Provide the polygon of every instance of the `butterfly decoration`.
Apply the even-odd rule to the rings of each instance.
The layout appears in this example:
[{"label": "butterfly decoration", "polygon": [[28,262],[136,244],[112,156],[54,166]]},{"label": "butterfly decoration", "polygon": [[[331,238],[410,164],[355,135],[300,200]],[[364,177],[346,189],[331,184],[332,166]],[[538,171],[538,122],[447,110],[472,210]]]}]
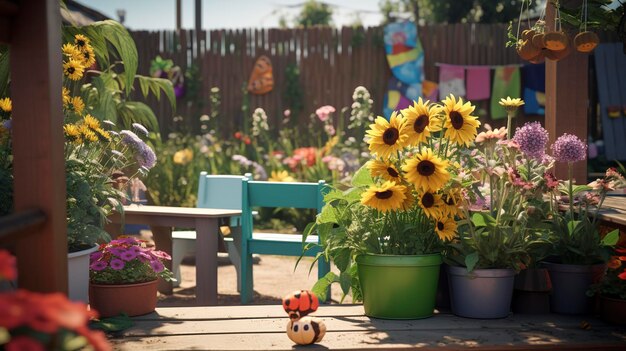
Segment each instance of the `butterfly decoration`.
[{"label": "butterfly decoration", "polygon": [[255,63],[249,80],[247,89],[250,93],[260,95],[265,94],[269,92],[273,89],[274,83],[272,67],[270,59],[264,55],[258,58]]}]

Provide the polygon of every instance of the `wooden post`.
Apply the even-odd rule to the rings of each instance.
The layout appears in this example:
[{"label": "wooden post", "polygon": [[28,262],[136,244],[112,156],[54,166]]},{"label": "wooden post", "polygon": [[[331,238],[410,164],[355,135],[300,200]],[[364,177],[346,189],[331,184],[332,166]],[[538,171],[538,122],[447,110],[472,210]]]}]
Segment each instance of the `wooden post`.
[{"label": "wooden post", "polygon": [[202,0],[196,0],[195,3],[195,25],[196,47],[196,58],[200,58],[202,50],[201,49],[201,42],[202,20]]},{"label": "wooden post", "polygon": [[[546,115],[545,126],[550,136],[550,145],[560,136],[564,133],[574,134],[583,140],[587,140],[588,100],[588,54],[577,52],[573,46],[573,36],[570,35],[570,43],[572,51],[570,55],[558,62],[546,59]],[[574,179],[577,184],[587,184],[587,160],[578,162],[574,166]],[[554,29],[555,8],[550,0],[546,10],[546,22],[550,31]],[[557,163],[555,167],[555,175],[561,179],[567,179],[567,165],[563,163]],[[570,7],[572,3],[581,3],[570,1],[561,1]]]},{"label": "wooden post", "polygon": [[61,20],[58,0],[19,1],[19,10],[13,21],[10,50],[11,78],[11,96],[13,100],[13,132],[15,212],[36,208],[42,209],[46,216],[46,221],[34,234],[17,241],[16,246],[19,273],[18,282],[20,288],[43,292],[59,291],[67,293],[67,246],[66,225],[64,140],[62,131],[63,119],[61,98],[62,78],[61,43]]},{"label": "wooden post", "polygon": [[176,0],[176,29],[177,33],[179,33],[182,27],[182,4],[182,0]]}]

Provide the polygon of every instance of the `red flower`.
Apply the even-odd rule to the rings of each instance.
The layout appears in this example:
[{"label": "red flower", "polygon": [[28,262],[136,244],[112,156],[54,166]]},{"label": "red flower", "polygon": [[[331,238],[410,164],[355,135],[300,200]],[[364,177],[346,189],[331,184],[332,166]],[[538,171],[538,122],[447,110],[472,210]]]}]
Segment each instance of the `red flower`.
[{"label": "red flower", "polygon": [[242,137],[242,133],[240,132],[236,132],[235,131],[234,136],[236,139],[241,139]]},{"label": "red flower", "polygon": [[248,145],[251,144],[251,140],[247,135],[244,139],[244,143]]},{"label": "red flower", "polygon": [[16,261],[15,257],[11,255],[8,251],[4,250],[0,250],[0,279],[10,280],[14,280],[17,278]]},{"label": "red flower", "polygon": [[19,336],[12,337],[10,341],[6,346],[6,351],[20,351],[24,350],[35,351],[40,351],[38,350],[44,351],[45,349],[41,343],[35,339],[29,337],[24,335],[17,335]]}]

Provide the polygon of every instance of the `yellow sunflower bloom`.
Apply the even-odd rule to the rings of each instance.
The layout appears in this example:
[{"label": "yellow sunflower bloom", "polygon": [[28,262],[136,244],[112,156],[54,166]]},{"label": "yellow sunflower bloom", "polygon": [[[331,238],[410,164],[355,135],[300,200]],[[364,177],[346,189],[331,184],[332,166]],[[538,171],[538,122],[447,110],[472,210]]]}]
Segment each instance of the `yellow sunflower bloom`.
[{"label": "yellow sunflower bloom", "polygon": [[413,208],[414,205],[416,201],[416,199],[414,195],[411,187],[405,187],[406,189],[405,194],[406,198],[405,199],[402,203],[400,207],[402,211],[408,211]]},{"label": "yellow sunflower bloom", "polygon": [[380,177],[386,180],[395,182],[399,184],[402,180],[401,175],[397,168],[392,163],[376,160],[372,160],[367,163],[367,167],[370,171],[371,177]]},{"label": "yellow sunflower bloom", "polygon": [[187,164],[192,161],[193,157],[193,152],[190,148],[185,148],[185,149],[177,151],[173,156],[173,162],[177,164],[183,165]]},{"label": "yellow sunflower bloom", "polygon": [[82,60],[82,56],[81,51],[76,45],[69,43],[67,43],[62,46],[62,51],[63,55],[67,56],[68,58],[80,61]]},{"label": "yellow sunflower bloom", "polygon": [[10,98],[6,97],[1,99],[0,100],[0,109],[5,112],[9,112],[9,114],[12,110],[12,102]]},{"label": "yellow sunflower bloom", "polygon": [[67,124],[63,126],[63,128],[64,132],[68,140],[77,144],[81,144],[83,142],[81,133],[77,125],[71,124]]},{"label": "yellow sunflower bloom", "polygon": [[90,129],[86,124],[82,124],[78,127],[82,138],[86,141],[92,142],[96,142],[99,140],[97,136],[92,129]]},{"label": "yellow sunflower bloom", "polygon": [[444,204],[441,195],[427,191],[419,195],[419,206],[428,217],[433,218],[438,218],[442,216]]},{"label": "yellow sunflower bloom", "polygon": [[83,123],[89,128],[93,130],[100,129],[101,127],[100,123],[98,119],[94,117],[89,114],[87,114],[83,119]]},{"label": "yellow sunflower bloom", "polygon": [[460,189],[452,189],[443,193],[442,198],[443,204],[442,211],[444,215],[454,218],[455,216],[464,217],[464,214],[460,206],[462,205],[463,196]]},{"label": "yellow sunflower bloom", "polygon": [[75,112],[76,114],[81,115],[85,107],[85,105],[81,97],[76,96],[71,98],[68,104],[68,108]]},{"label": "yellow sunflower bloom", "polygon": [[96,135],[100,141],[106,142],[111,141],[111,136],[109,132],[100,128],[96,128],[98,129],[94,129],[93,131]]},{"label": "yellow sunflower bloom", "polygon": [[91,46],[87,45],[80,52],[80,57],[84,66],[84,67],[88,68],[92,66],[96,61],[95,54]]},{"label": "yellow sunflower bloom", "polygon": [[413,105],[401,111],[406,120],[408,136],[408,144],[417,146],[421,143],[426,143],[431,131],[441,130],[441,120],[439,120],[435,117],[441,112],[442,108],[436,104],[432,104],[428,101],[424,102],[421,97]]},{"label": "yellow sunflower bloom", "polygon": [[452,240],[456,236],[457,228],[457,223],[451,217],[444,216],[436,220],[435,225],[435,231],[439,237],[443,241],[448,241]]},{"label": "yellow sunflower bloom", "polygon": [[70,58],[70,59],[63,64],[64,74],[70,79],[75,81],[80,79],[83,77],[84,69],[84,68],[81,62]]},{"label": "yellow sunflower bloom", "polygon": [[64,87],[62,89],[62,94],[63,106],[64,108],[68,108],[68,106],[70,103],[71,98],[70,97],[70,90]]},{"label": "yellow sunflower bloom", "polygon": [[90,39],[86,37],[87,36],[81,34],[77,34],[74,38],[75,38],[74,41],[75,45],[81,49],[90,44]]},{"label": "yellow sunflower bloom", "polygon": [[473,142],[477,134],[477,129],[480,124],[477,117],[471,115],[475,108],[470,102],[463,103],[462,98],[456,99],[452,94],[443,101],[444,104],[443,111],[446,117],[444,125],[446,129],[444,136],[456,144],[468,146]]},{"label": "yellow sunflower bloom", "polygon": [[289,175],[288,171],[284,170],[280,171],[272,171],[271,173],[271,177],[268,178],[268,181],[275,182],[295,182],[295,179]]},{"label": "yellow sunflower bloom", "polygon": [[414,184],[416,189],[423,191],[430,191],[435,192],[445,185],[451,177],[447,170],[448,164],[448,160],[443,160],[434,155],[431,149],[423,149],[423,150],[405,163],[402,168],[405,173],[408,180]]},{"label": "yellow sunflower bloom", "polygon": [[381,185],[373,185],[361,195],[361,203],[382,212],[386,212],[399,209],[402,205],[406,198],[406,187],[402,185],[398,185],[391,181],[387,181]]},{"label": "yellow sunflower bloom", "polygon": [[521,106],[525,104],[523,100],[519,98],[512,98],[507,96],[507,98],[501,98],[499,104],[505,108],[505,110],[510,111],[514,111]]},{"label": "yellow sunflower bloom", "polygon": [[407,130],[407,126],[403,117],[393,112],[389,122],[384,118],[379,116],[375,121],[375,123],[370,125],[370,129],[366,133],[370,138],[368,142],[370,152],[381,158],[386,159],[400,150],[405,146],[408,138]]}]

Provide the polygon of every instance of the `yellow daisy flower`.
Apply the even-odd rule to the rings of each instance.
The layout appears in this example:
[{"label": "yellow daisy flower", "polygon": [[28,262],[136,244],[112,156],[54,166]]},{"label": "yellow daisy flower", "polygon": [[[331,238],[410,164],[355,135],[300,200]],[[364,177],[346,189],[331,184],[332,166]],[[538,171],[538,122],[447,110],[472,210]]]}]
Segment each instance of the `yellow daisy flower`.
[{"label": "yellow daisy flower", "polygon": [[190,148],[186,148],[176,152],[173,156],[173,162],[177,164],[183,165],[187,164],[193,160],[193,150],[189,149]]},{"label": "yellow daisy flower", "polygon": [[271,173],[271,177],[268,178],[268,181],[275,182],[295,182],[295,179],[289,175],[288,171],[284,170],[280,171],[272,171]]},{"label": "yellow daisy flower", "polygon": [[94,117],[89,114],[88,114],[84,117],[83,121],[84,125],[93,130],[100,129],[101,127],[100,123],[98,119]]},{"label": "yellow daisy flower", "polygon": [[65,87],[62,88],[62,93],[63,107],[66,108],[67,108],[70,103],[70,90]]},{"label": "yellow daisy flower", "polygon": [[463,211],[460,207],[462,203],[463,197],[461,193],[460,189],[451,189],[442,195],[443,207],[442,206],[443,213],[447,216],[454,218],[455,216],[464,217]]},{"label": "yellow daisy flower", "polygon": [[82,56],[81,51],[76,45],[69,43],[67,43],[62,46],[62,51],[63,55],[67,56],[68,58],[80,61],[82,60]]},{"label": "yellow daisy flower", "polygon": [[85,107],[85,105],[81,97],[77,96],[70,98],[70,100],[68,104],[68,108],[76,113],[76,114],[81,115]]},{"label": "yellow daisy flower", "polygon": [[400,173],[393,163],[376,160],[372,160],[367,163],[367,167],[370,171],[371,177],[380,177],[388,181],[393,181],[399,184],[402,180]]},{"label": "yellow daisy flower", "polygon": [[90,39],[86,37],[87,36],[81,34],[77,34],[74,38],[74,42],[78,48],[82,49],[90,43]]},{"label": "yellow daisy flower", "polygon": [[80,52],[80,57],[84,66],[84,67],[88,68],[92,66],[96,61],[95,54],[91,46],[87,45]]},{"label": "yellow daisy flower", "polygon": [[0,109],[5,112],[9,112],[9,114],[12,110],[12,101],[10,98],[6,97],[1,99],[0,100]]},{"label": "yellow daisy flower", "polygon": [[525,104],[523,100],[519,98],[515,98],[511,99],[512,98],[507,96],[507,98],[501,98],[499,104],[505,108],[505,110],[510,111],[514,111],[521,106]]},{"label": "yellow daisy flower", "polygon": [[391,155],[393,155],[404,147],[408,138],[407,131],[407,126],[403,117],[395,112],[393,112],[389,122],[384,118],[379,116],[375,121],[375,123],[370,125],[370,129],[366,133],[370,138],[368,142],[370,152],[384,159],[389,159]]},{"label": "yellow daisy flower", "polygon": [[398,185],[391,181],[387,181],[381,185],[373,185],[361,195],[361,203],[382,212],[386,212],[399,209],[402,205],[406,198],[406,187],[402,185]]},{"label": "yellow daisy flower", "polygon": [[414,205],[416,201],[416,199],[412,192],[411,187],[405,187],[406,189],[405,194],[406,198],[405,199],[402,203],[400,207],[403,211],[407,211],[411,209]]},{"label": "yellow daisy flower", "polygon": [[96,135],[100,141],[106,142],[111,141],[111,136],[109,132],[101,128],[96,128],[98,129],[94,129],[93,131]]},{"label": "yellow daisy flower", "polygon": [[77,125],[71,124],[67,124],[63,126],[64,133],[68,139],[69,140],[77,144],[81,144],[83,142],[81,133]]},{"label": "yellow daisy flower", "polygon": [[[428,101],[424,102],[421,97],[413,105],[401,111],[406,120],[408,135],[408,144],[417,146],[421,143],[426,143],[430,133],[438,128],[441,129],[441,121],[436,119],[435,116],[439,114],[442,108],[436,104],[432,104]],[[439,121],[439,126],[434,125]]]},{"label": "yellow daisy flower", "polygon": [[435,223],[435,231],[439,237],[443,241],[448,241],[452,240],[456,236],[457,228],[457,223],[452,218],[445,216],[437,219]]},{"label": "yellow daisy flower", "polygon": [[64,74],[68,76],[68,78],[75,81],[80,79],[83,77],[84,69],[84,68],[81,62],[70,58],[70,59],[63,64]]},{"label": "yellow daisy flower", "polygon": [[431,149],[426,149],[426,148],[405,163],[402,168],[405,173],[408,180],[414,184],[416,189],[423,191],[430,191],[435,192],[445,185],[451,177],[449,173],[446,169],[448,166],[448,160],[443,160],[434,155]]},{"label": "yellow daisy flower", "polygon": [[427,191],[422,194],[420,194],[419,199],[419,205],[427,216],[431,218],[437,218],[442,216],[442,209],[444,205],[441,195]]},{"label": "yellow daisy flower", "polygon": [[469,146],[474,140],[477,134],[477,127],[481,125],[477,117],[471,115],[475,108],[470,102],[463,103],[462,98],[456,99],[452,94],[443,101],[444,104],[443,111],[446,117],[444,125],[446,129],[444,136],[451,141],[461,145]]},{"label": "yellow daisy flower", "polygon": [[86,141],[92,142],[96,142],[99,140],[97,136],[91,128],[89,128],[86,124],[82,124],[78,127],[82,138]]}]

